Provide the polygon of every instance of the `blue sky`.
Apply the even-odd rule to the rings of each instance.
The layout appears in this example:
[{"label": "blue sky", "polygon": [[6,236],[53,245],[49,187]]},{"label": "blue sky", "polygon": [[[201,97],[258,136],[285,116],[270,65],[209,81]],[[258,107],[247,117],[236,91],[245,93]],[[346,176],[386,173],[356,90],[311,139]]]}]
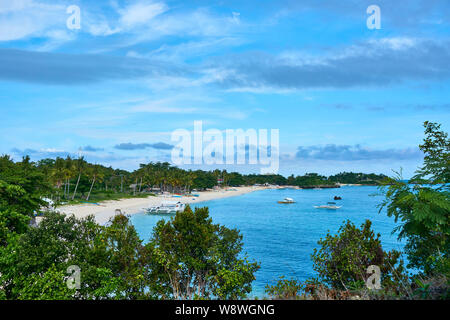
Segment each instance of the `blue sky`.
[{"label": "blue sky", "polygon": [[[417,147],[423,137],[422,123],[426,120],[440,122],[448,132],[450,121],[450,2],[445,0],[410,1],[372,0],[322,1],[318,0],[290,1],[145,1],[84,1],[0,0],[0,109],[2,116],[0,131],[0,153],[9,154],[18,160],[26,153],[35,159],[82,153],[89,161],[126,169],[136,169],[140,163],[170,159],[171,133],[178,128],[192,130],[194,120],[202,120],[205,129],[280,129],[280,174],[317,172],[328,175],[342,171],[358,171],[390,174],[402,167],[407,178],[421,162],[422,156]],[[366,8],[374,3],[381,8],[381,30],[368,30]],[[66,22],[70,15],[65,11],[72,4],[81,9],[81,29],[67,29]],[[259,171],[254,167],[248,165],[228,168],[244,172]]]}]

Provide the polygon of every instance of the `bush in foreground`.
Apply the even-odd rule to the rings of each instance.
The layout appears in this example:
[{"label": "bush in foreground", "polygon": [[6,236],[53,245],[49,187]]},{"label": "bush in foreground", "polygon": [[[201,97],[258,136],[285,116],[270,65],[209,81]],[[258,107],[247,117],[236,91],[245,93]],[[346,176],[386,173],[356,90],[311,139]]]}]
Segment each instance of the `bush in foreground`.
[{"label": "bush in foreground", "polygon": [[[38,227],[28,227],[20,232],[8,232],[7,239],[0,248],[0,299],[37,299],[41,300],[66,299],[200,299],[210,298],[239,299],[245,298],[250,291],[255,272],[259,268],[258,264],[239,257],[242,250],[242,235],[236,230],[213,224],[206,207],[192,211],[188,206],[184,212],[178,213],[168,222],[159,221],[148,244],[144,244],[126,216],[116,215],[107,226],[98,225],[92,216],[82,219],[51,212],[46,214]],[[66,284],[69,275],[66,270],[71,266],[78,266],[80,270],[80,289],[69,289]]]}]

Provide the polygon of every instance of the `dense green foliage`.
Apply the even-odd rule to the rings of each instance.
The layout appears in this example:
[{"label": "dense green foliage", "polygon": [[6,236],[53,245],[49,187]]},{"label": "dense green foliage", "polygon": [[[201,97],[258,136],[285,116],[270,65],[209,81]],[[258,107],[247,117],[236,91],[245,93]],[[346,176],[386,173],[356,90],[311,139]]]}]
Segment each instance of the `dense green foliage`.
[{"label": "dense green foliage", "polygon": [[[159,222],[149,243],[144,245],[133,226],[129,224],[128,218],[122,215],[116,215],[109,225],[103,226],[96,224],[92,217],[78,219],[60,214],[49,212],[37,227],[28,227],[24,233],[14,233],[7,245],[0,247],[0,291],[5,299],[136,299],[183,298],[187,299],[212,297],[240,299],[245,297],[251,290],[251,284],[254,279],[254,272],[260,267],[255,263],[250,263],[244,258],[239,258],[242,248],[242,237],[237,230],[231,230],[219,225],[214,225],[209,217],[207,208],[198,209],[194,212],[188,207],[185,212],[179,213],[169,222]],[[77,289],[68,289],[65,282],[68,277],[67,268],[74,265],[81,269],[81,287]]]},{"label": "dense green foliage", "polygon": [[371,173],[372,174],[359,173],[347,172],[343,172],[329,177],[328,180],[331,182],[338,182],[344,184],[356,184],[373,185],[377,185],[381,183],[387,176],[381,174],[379,175]]},{"label": "dense green foliage", "polygon": [[235,299],[244,298],[251,290],[251,284],[254,279],[254,273],[259,267],[257,263],[250,263],[244,258],[238,257],[242,250],[242,235],[236,230],[213,224],[208,212],[208,208],[196,208],[194,212],[188,206],[183,213],[178,213],[169,221],[160,220],[154,230],[153,237],[149,243],[155,264],[153,268],[157,270],[155,280],[161,287],[166,289],[164,293],[165,298],[181,299],[206,298],[215,297],[225,299]]},{"label": "dense green foliage", "polygon": [[[301,176],[296,176],[292,175],[286,178],[280,175],[248,175],[242,177],[241,182],[246,182],[246,184],[263,184],[265,183],[277,185],[284,185],[304,187],[325,186],[333,186],[339,183],[344,184],[363,184],[367,185],[378,184],[387,176],[374,174],[354,173],[349,173],[345,172],[327,177],[316,173],[307,173]],[[237,177],[234,177],[238,182]]]},{"label": "dense green foliage", "polygon": [[308,173],[303,176],[299,176],[295,177],[292,175],[287,178],[287,184],[302,187],[314,186],[335,185],[335,183],[328,180],[328,178],[324,176],[314,173]]},{"label": "dense green foliage", "polygon": [[41,198],[45,195],[51,192],[51,187],[45,177],[44,173],[36,169],[36,165],[30,161],[30,157],[26,157],[20,162],[13,162],[7,155],[0,158],[0,209],[5,208],[23,214],[27,214],[31,216],[31,213],[45,203]]},{"label": "dense green foliage", "polygon": [[[55,213],[47,213],[41,223],[36,227],[29,227],[25,233],[16,235],[15,240],[2,248],[0,256],[1,284],[8,299],[93,299],[122,298],[135,299],[149,296],[144,291],[144,284],[141,280],[146,274],[144,248],[134,229],[128,222],[127,217],[117,216],[108,227],[98,226],[91,217],[81,220]],[[65,282],[68,276],[67,267],[77,265],[81,270],[81,288],[77,290],[69,290]]]},{"label": "dense green foliage", "polygon": [[336,235],[327,234],[325,238],[318,241],[321,249],[315,249],[312,256],[313,266],[318,275],[318,280],[323,283],[334,289],[363,288],[370,275],[367,271],[368,266],[375,265],[379,267],[382,275],[381,284],[383,288],[393,288],[398,287],[401,282],[405,280],[403,263],[399,260],[401,253],[394,250],[387,252],[383,251],[379,234],[375,236],[374,232],[371,229],[371,222],[368,219],[359,229],[349,221],[342,225]]},{"label": "dense green foliage", "polygon": [[440,126],[434,123],[425,122],[425,135],[424,144],[420,145],[420,149],[425,153],[424,165],[417,171],[417,175],[412,178],[409,184],[403,182],[401,176],[385,180],[388,187],[386,191],[386,199],[382,206],[387,208],[387,213],[401,223],[397,231],[400,238],[405,238],[407,243],[405,249],[411,267],[418,269],[426,275],[431,275],[437,273],[445,273],[450,279],[450,196],[449,187],[450,179],[450,142],[447,133],[440,131]]},{"label": "dense green foliage", "polygon": [[[392,178],[369,174],[341,173],[330,178],[313,173],[302,176],[284,178],[279,175],[244,175],[222,171],[188,171],[173,167],[167,163],[150,163],[131,173],[88,163],[83,159],[46,159],[33,164],[27,156],[20,162],[14,162],[7,156],[0,157],[0,299],[222,299],[244,299],[251,290],[251,284],[259,265],[242,256],[242,235],[236,230],[213,224],[206,207],[193,211],[188,207],[168,221],[160,221],[145,245],[126,216],[117,215],[105,226],[98,225],[93,218],[79,219],[48,211],[39,225],[31,227],[30,223],[45,204],[44,197],[70,200],[122,196],[136,196],[156,188],[161,191],[182,192],[215,187],[220,177],[224,186],[236,186],[244,184],[269,184],[307,186],[328,185],[339,183],[377,184],[383,177],[386,198],[381,207],[400,224],[397,229],[399,237],[406,240],[405,252],[410,265],[421,272],[411,278],[406,277],[399,251],[384,252],[379,237],[371,229],[371,221],[366,221],[359,229],[348,220],[341,227],[336,235],[328,234],[318,242],[319,246],[312,255],[312,263],[318,277],[302,283],[294,279],[281,279],[274,285],[265,287],[267,294],[274,299],[384,299],[388,298],[449,299],[450,259],[450,197],[449,187],[450,167],[450,141],[438,124],[425,122],[425,139],[420,148],[424,153],[424,164],[407,184],[400,176]],[[365,285],[369,275],[366,268],[371,265],[379,266],[381,273],[381,290],[368,290]],[[81,287],[72,289],[66,285],[69,266],[78,266],[81,271]]]},{"label": "dense green foliage", "polygon": [[296,279],[285,279],[282,275],[279,280],[273,285],[266,285],[265,291],[272,299],[281,300],[295,300],[300,298],[303,293],[304,289],[304,284]]},{"label": "dense green foliage", "polygon": [[43,196],[51,191],[51,186],[46,180],[43,173],[36,169],[35,165],[31,163],[29,158],[25,157],[22,162],[14,163],[7,155],[0,158],[0,246],[4,246],[8,244],[13,234],[22,233],[27,229],[29,223],[35,212],[39,210],[41,206],[46,205],[46,202],[42,200]]},{"label": "dense green foliage", "polygon": [[164,192],[189,193],[193,190],[203,190],[213,188],[217,186],[232,187],[244,185],[266,184],[275,185],[287,185],[304,187],[325,186],[332,186],[338,183],[359,183],[366,184],[381,180],[384,176],[369,174],[342,173],[338,175],[329,177],[322,176],[315,173],[308,173],[302,176],[291,176],[287,178],[281,175],[241,174],[237,172],[229,172],[222,170],[205,171],[201,170],[186,170],[173,166],[166,162],[140,164],[139,169],[131,172],[95,164],[89,163],[82,157],[74,159],[69,156],[65,158],[43,159],[32,163],[28,156],[21,162],[14,163],[8,156],[2,156],[0,160],[0,180],[6,182],[13,179],[13,184],[19,184],[25,191],[28,196],[32,190],[37,190],[35,184],[40,184],[40,196],[34,201],[39,201],[44,196],[58,202],[78,202],[88,201],[92,202],[148,195],[157,192]]},{"label": "dense green foliage", "polygon": [[[198,209],[194,212],[189,208],[175,216],[171,222],[159,222],[148,244],[144,244],[126,216],[118,215],[106,226],[97,225],[92,216],[85,219],[80,219],[48,211],[37,226],[31,226],[30,222],[46,203],[42,197],[52,192],[52,179],[46,179],[46,174],[41,165],[32,164],[28,158],[16,163],[7,157],[2,157],[0,164],[0,299],[117,299],[202,298],[212,297],[241,299],[247,297],[258,265],[239,257],[242,249],[242,237],[237,230],[231,230],[219,225],[212,224],[207,208]],[[70,289],[65,283],[69,276],[67,269],[71,266],[78,266],[81,271],[81,288]],[[83,190],[83,179],[79,177],[77,189]],[[96,167],[95,174],[100,177],[100,167]]]},{"label": "dense green foliage", "polygon": [[[318,277],[301,282],[295,279],[279,279],[274,285],[266,286],[266,294],[275,299],[349,299],[353,296],[362,295],[374,297],[374,294],[386,297],[397,297],[409,294],[408,287],[408,279],[400,257],[401,253],[394,250],[386,252],[382,248],[379,234],[375,235],[371,228],[371,222],[368,220],[358,228],[348,220],[343,224],[336,235],[328,234],[318,241],[319,248],[314,250],[312,257],[313,267]],[[371,292],[366,288],[366,284],[372,273],[368,272],[368,266],[376,266],[380,268],[380,279],[381,289]]]},{"label": "dense green foliage", "polygon": [[[372,174],[343,173],[333,176],[327,177],[312,173],[308,173],[302,176],[291,176],[287,178],[281,175],[269,175],[253,174],[245,175],[235,172],[228,172],[224,170],[205,171],[201,170],[184,170],[173,166],[166,162],[141,164],[139,168],[132,172],[89,163],[84,158],[72,159],[69,155],[65,158],[43,159],[35,163],[30,162],[29,158],[24,162],[13,163],[6,155],[0,164],[0,176],[5,175],[5,170],[15,166],[14,170],[7,170],[18,176],[24,176],[25,172],[19,172],[16,167],[21,166],[35,167],[39,170],[33,171],[41,176],[41,180],[53,187],[52,192],[47,188],[46,197],[62,201],[96,201],[121,198],[154,192],[164,191],[184,193],[189,193],[192,189],[202,190],[214,187],[218,185],[227,186],[235,186],[261,184],[303,186],[333,185],[337,183],[354,183],[371,184],[381,180],[385,176]],[[221,183],[217,182],[219,178],[223,180]]]},{"label": "dense green foliage", "polygon": [[[405,252],[409,262],[408,266],[421,271],[408,279],[400,259],[400,251],[383,252],[378,234],[376,238],[371,228],[369,219],[358,229],[349,221],[342,225],[337,235],[328,234],[318,242],[319,246],[312,255],[313,265],[318,277],[302,283],[294,279],[289,280],[281,279],[274,285],[266,287],[266,292],[271,298],[279,299],[450,299],[450,245],[449,241],[450,227],[450,196],[449,192],[450,164],[450,141],[447,133],[440,130],[440,124],[424,122],[425,136],[424,143],[418,147],[424,152],[424,164],[410,181],[405,182],[400,174],[393,178],[385,178],[381,185],[386,197],[380,207],[380,211],[386,207],[388,216],[392,216],[401,224],[393,232],[397,231],[400,239],[406,239]],[[329,178],[330,181],[338,181],[342,183],[374,182],[379,183],[379,176],[348,173],[342,173]],[[381,290],[367,290],[364,285],[370,275],[365,272],[370,265],[379,266],[381,273]]]},{"label": "dense green foliage", "polygon": [[[415,180],[426,178],[434,185],[439,184],[448,184],[450,180],[450,140],[447,133],[440,130],[440,124],[429,122],[424,123],[426,137],[423,144],[419,146],[424,153],[425,154],[423,166],[418,171]],[[444,187],[448,190],[448,185]]]}]

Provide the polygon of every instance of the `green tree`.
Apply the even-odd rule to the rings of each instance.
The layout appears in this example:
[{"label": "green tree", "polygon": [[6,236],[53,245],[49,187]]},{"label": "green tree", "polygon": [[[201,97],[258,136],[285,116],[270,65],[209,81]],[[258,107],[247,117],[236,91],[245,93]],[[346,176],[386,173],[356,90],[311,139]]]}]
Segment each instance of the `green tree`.
[{"label": "green tree", "polygon": [[381,204],[380,209],[386,208],[388,216],[394,217],[400,224],[396,230],[400,239],[406,239],[405,250],[407,254],[410,266],[422,271],[426,276],[435,273],[445,273],[449,278],[450,262],[450,243],[449,239],[450,233],[450,194],[449,190],[450,154],[450,141],[447,134],[440,130],[440,125],[429,122],[424,123],[426,137],[420,148],[424,153],[424,163],[415,176],[407,183],[403,181],[400,173],[394,178],[385,179],[383,190],[386,197],[385,201]]},{"label": "green tree", "polygon": [[[425,132],[425,136],[424,143],[419,147],[424,154],[424,165],[418,170],[417,174],[414,178],[414,180],[421,178],[428,178],[432,184],[447,184],[450,182],[450,140],[447,133],[440,129],[441,125],[436,123],[426,121],[424,122]],[[444,187],[448,190],[449,186],[445,185]]]},{"label": "green tree", "polygon": [[86,167],[86,162],[84,159],[84,157],[81,157],[76,160],[75,161],[75,170],[78,175],[77,181],[76,183],[74,192],[72,196],[72,200],[74,200],[82,174]]},{"label": "green tree", "polygon": [[111,270],[113,277],[116,278],[115,282],[117,294],[128,299],[138,299],[153,296],[153,292],[145,290],[149,287],[148,281],[149,277],[148,252],[144,246],[135,229],[130,223],[129,219],[123,215],[117,215],[111,220],[111,224],[104,229],[103,237],[109,251],[109,263],[103,266],[105,269],[108,265]]},{"label": "green tree", "polygon": [[55,161],[54,165],[51,171],[50,172],[50,177],[52,182],[56,185],[58,189],[60,189],[62,185],[65,178],[65,174],[64,159],[57,157]]},{"label": "green tree", "polygon": [[65,197],[68,198],[70,193],[70,179],[73,177],[75,169],[74,163],[71,157],[69,156],[67,156],[64,163],[64,168],[65,188]]},{"label": "green tree", "polygon": [[400,252],[393,250],[386,253],[382,248],[379,234],[375,235],[371,228],[371,221],[368,220],[358,228],[348,220],[341,227],[336,235],[327,234],[325,238],[318,241],[320,249],[314,249],[314,253],[312,254],[313,268],[318,274],[318,280],[333,289],[346,290],[364,287],[366,280],[371,275],[367,273],[367,268],[372,265],[379,266],[381,273],[381,281],[382,287],[389,290],[399,288],[407,279],[404,273],[403,263],[400,259]]},{"label": "green tree", "polygon": [[[59,298],[64,297],[76,299],[135,299],[148,297],[149,293],[144,290],[148,287],[146,265],[145,250],[134,228],[125,216],[116,216],[107,227],[96,224],[92,216],[85,219],[78,219],[73,216],[66,216],[61,214],[49,212],[37,227],[29,228],[26,233],[15,237],[8,242],[8,246],[0,248],[1,287],[3,287],[5,296],[9,299],[28,299]],[[71,290],[69,297],[66,286],[60,282],[67,278],[67,267],[77,265],[81,270],[81,286],[74,295]],[[37,281],[43,277],[55,285],[51,291],[45,291],[50,290],[44,281]]]},{"label": "green tree", "polygon": [[31,162],[29,158],[25,157],[22,162],[14,163],[8,156],[0,157],[0,246],[6,246],[8,242],[8,238],[12,238],[17,234],[21,234],[26,232],[29,223],[34,214],[40,210],[40,207],[46,205],[46,202],[41,198],[45,195],[51,192],[52,188],[41,172],[37,168],[35,164]]},{"label": "green tree", "polygon": [[42,273],[34,273],[28,276],[20,276],[15,280],[22,282],[21,291],[16,293],[19,300],[70,300],[74,298],[76,293],[75,289],[69,289],[65,280],[69,277],[63,271],[59,270],[53,265],[46,271]]},{"label": "green tree", "polygon": [[[7,156],[0,157],[0,179],[3,183],[3,187],[0,191],[0,204],[5,208],[13,209],[18,212],[32,217],[34,212],[39,210],[40,207],[46,205],[46,203],[42,198],[47,195],[51,194],[52,190],[48,180],[39,169],[38,171],[36,164],[30,161],[30,157],[24,157],[22,161],[15,163]],[[15,192],[19,192],[23,195],[21,196],[12,195],[11,190],[5,187],[9,185],[18,187]]]},{"label": "green tree", "polygon": [[158,289],[161,297],[179,299],[208,298],[212,297],[223,298],[244,298],[251,290],[251,283],[254,279],[254,274],[260,266],[256,263],[250,263],[244,258],[238,257],[242,250],[242,235],[236,230],[213,224],[207,208],[196,208],[194,212],[188,206],[185,211],[177,213],[170,221],[159,221],[154,230],[153,236],[147,246],[152,254],[151,259],[154,263],[151,276],[159,285]]},{"label": "green tree", "polygon": [[285,279],[282,275],[275,285],[266,285],[265,291],[272,299],[281,300],[296,300],[300,298],[304,289],[304,285],[296,279]]},{"label": "green tree", "polygon": [[100,183],[101,182],[104,176],[104,175],[101,169],[101,166],[97,165],[93,165],[90,170],[89,170],[92,177],[92,183],[90,187],[89,192],[86,199],[88,201],[90,197],[92,190],[97,179]]}]

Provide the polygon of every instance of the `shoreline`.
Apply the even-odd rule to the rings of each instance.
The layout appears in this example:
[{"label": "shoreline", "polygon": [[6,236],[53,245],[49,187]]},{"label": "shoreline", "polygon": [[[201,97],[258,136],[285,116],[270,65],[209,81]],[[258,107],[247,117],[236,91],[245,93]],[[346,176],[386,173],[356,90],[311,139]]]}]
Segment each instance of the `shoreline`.
[{"label": "shoreline", "polygon": [[73,205],[66,205],[56,208],[56,211],[68,215],[73,215],[77,218],[85,218],[90,215],[94,215],[96,222],[100,224],[103,224],[107,222],[114,216],[117,209],[120,209],[123,214],[130,215],[142,212],[146,207],[158,205],[163,201],[179,201],[185,204],[197,203],[237,196],[260,190],[273,189],[273,187],[261,186],[250,186],[248,187],[235,187],[234,190],[225,190],[203,191],[195,192],[200,196],[196,197],[189,196],[175,197],[168,195],[149,196],[145,198],[133,198],[117,200],[111,200],[103,201],[98,204],[88,204],[88,203]]},{"label": "shoreline", "polygon": [[[189,196],[175,197],[168,195],[149,196],[145,198],[132,198],[117,200],[109,200],[103,201],[98,204],[93,204],[87,203],[72,205],[66,205],[56,208],[56,211],[68,215],[73,215],[77,218],[85,218],[90,215],[94,215],[96,222],[100,224],[106,223],[116,214],[115,212],[118,208],[123,214],[130,215],[136,214],[143,211],[146,207],[159,205],[162,201],[179,201],[185,204],[199,203],[241,195],[256,191],[271,189],[303,189],[296,186],[246,186],[244,187],[233,187],[232,190],[223,190],[201,191],[195,193],[200,196],[196,197]],[[339,186],[365,186],[358,184],[342,184]]]}]

